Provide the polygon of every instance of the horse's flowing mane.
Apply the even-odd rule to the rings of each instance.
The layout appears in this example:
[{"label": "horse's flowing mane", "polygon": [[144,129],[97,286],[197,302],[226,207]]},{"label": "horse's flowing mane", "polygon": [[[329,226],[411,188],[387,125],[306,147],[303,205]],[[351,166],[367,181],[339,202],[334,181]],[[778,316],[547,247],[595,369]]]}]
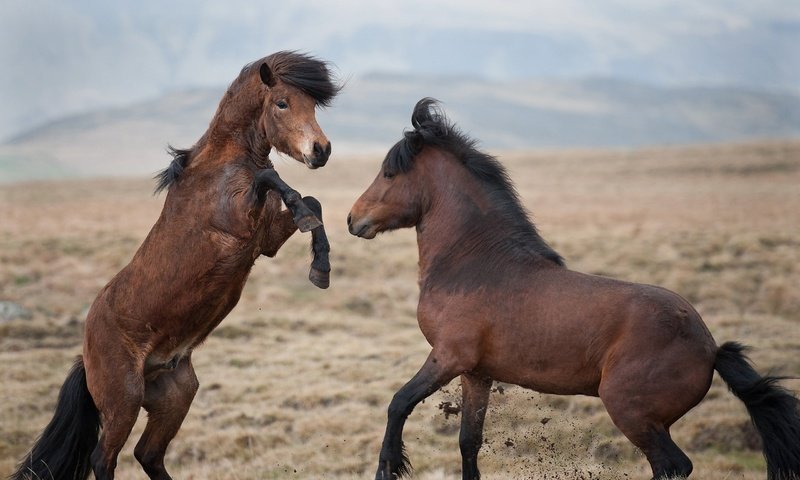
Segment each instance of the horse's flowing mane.
[{"label": "horse's flowing mane", "polygon": [[[277,79],[296,88],[313,99],[318,107],[328,107],[342,88],[342,86],[329,69],[329,64],[308,54],[292,51],[280,51],[246,65],[242,69],[239,75],[232,83],[228,90],[229,94],[233,92],[239,92],[249,84],[247,80],[252,76],[257,74],[261,65],[265,63]],[[154,193],[158,193],[176,182],[191,159],[196,146],[191,149],[178,149],[168,146],[168,153],[173,156],[172,163],[154,177],[157,183]]]},{"label": "horse's flowing mane", "polygon": [[255,69],[259,68],[262,63],[266,63],[274,75],[281,81],[296,88],[313,98],[319,107],[328,107],[343,86],[336,80],[330,70],[328,62],[316,58],[310,55],[295,51],[280,51],[245,66],[240,75],[240,79],[247,76]]},{"label": "horse's flowing mane", "polygon": [[492,201],[505,220],[511,227],[509,240],[523,251],[531,251],[559,265],[564,266],[564,259],[548,245],[540,235],[522,204],[504,166],[494,157],[477,149],[477,141],[460,131],[445,115],[441,109],[437,100],[430,98],[423,98],[415,106],[412,116],[412,130],[405,131],[403,138],[390,149],[384,161],[384,171],[390,174],[408,172],[413,166],[413,160],[425,145],[445,150],[461,161],[464,167],[486,187]]}]

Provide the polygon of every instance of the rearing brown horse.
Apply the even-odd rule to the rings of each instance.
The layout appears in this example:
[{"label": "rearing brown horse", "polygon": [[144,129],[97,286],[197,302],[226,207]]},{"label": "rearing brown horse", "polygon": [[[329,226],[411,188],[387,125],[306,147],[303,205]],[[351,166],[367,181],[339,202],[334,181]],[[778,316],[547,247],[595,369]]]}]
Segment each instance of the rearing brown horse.
[{"label": "rearing brown horse", "polygon": [[503,167],[492,157],[475,149],[475,142],[461,133],[439,112],[431,98],[418,102],[411,117],[414,128],[388,152],[377,178],[354,204],[348,220],[350,233],[370,240],[382,231],[416,226],[419,254],[419,326],[433,349],[419,372],[397,392],[391,402],[376,478],[388,480],[409,473],[410,467],[403,451],[402,430],[406,419],[418,403],[460,374],[464,400],[460,440],[463,479],[479,479],[477,458],[492,380],[517,384],[543,393],[599,396],[618,429],[647,456],[655,479],[689,475],[693,464],[670,438],[669,427],[706,396],[715,369],[747,408],[763,440],[769,480],[800,479],[800,413],[797,399],[777,384],[778,378],[759,376],[743,354],[743,347],[734,341],[718,347],[697,312],[680,296],[662,288],[583,274],[566,269],[560,256],[543,241],[523,208]]},{"label": "rearing brown horse", "polygon": [[[143,407],[149,414],[146,428],[133,453],[151,479],[170,479],[163,462],[167,446],[178,431],[199,386],[191,361],[191,353],[235,306],[254,262],[261,254],[271,257],[298,228],[312,231],[313,258],[310,280],[323,289],[329,284],[328,243],[321,221],[321,206],[313,197],[302,198],[282,181],[273,168],[268,155],[273,147],[314,169],[326,164],[332,147],[316,122],[315,107],[328,105],[340,88],[332,79],[325,62],[294,52],[279,52],[245,66],[222,99],[206,133],[191,150],[175,150],[173,163],[160,175],[157,190],[169,188],[161,216],[129,264],[99,293],[87,316],[83,352],[62,387],[54,417],[11,478],[71,480],[87,478],[91,467],[98,480],[113,479],[118,455]],[[290,210],[280,210],[282,198]]]}]

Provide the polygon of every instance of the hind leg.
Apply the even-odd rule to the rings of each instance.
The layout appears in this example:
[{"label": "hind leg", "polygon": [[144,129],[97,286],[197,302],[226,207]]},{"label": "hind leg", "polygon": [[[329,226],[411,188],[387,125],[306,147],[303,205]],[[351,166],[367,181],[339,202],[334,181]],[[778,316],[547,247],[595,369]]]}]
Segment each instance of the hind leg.
[{"label": "hind leg", "polygon": [[461,375],[462,387],[462,415],[459,442],[462,458],[462,480],[480,480],[480,474],[477,463],[478,454],[483,442],[483,428],[492,382],[490,378],[467,373]]},{"label": "hind leg", "polygon": [[145,396],[143,406],[148,413],[148,420],[145,430],[135,448],[134,454],[151,480],[167,480],[171,479],[164,466],[164,457],[168,445],[177,433],[189,409],[199,385],[198,381],[192,366],[190,357],[185,357],[178,364],[174,370],[162,373],[154,379],[146,383],[145,390]]},{"label": "hind leg", "polygon": [[[633,335],[622,338],[608,356],[608,363],[604,366],[598,392],[610,416],[620,431],[646,455],[653,471],[654,478],[687,477],[692,471],[692,463],[670,438],[669,429],[672,424],[700,402],[708,391],[712,379],[715,348],[707,343],[708,337],[692,339],[677,335],[664,335],[663,327],[682,323],[670,318],[658,318],[656,322],[646,324]],[[677,329],[685,336],[692,330],[685,326]],[[648,331],[646,327],[659,327],[656,331]]]},{"label": "hind leg", "polygon": [[[90,392],[101,415],[102,432],[95,448],[90,457],[93,470],[97,480],[112,480],[117,463],[117,458],[137,419],[144,396],[144,379],[142,371],[132,359],[124,359],[121,354],[116,357],[109,356],[102,364],[104,370],[98,371],[97,362],[87,363],[87,382]],[[85,359],[90,357],[86,354]]]},{"label": "hind leg", "polygon": [[669,427],[702,399],[708,387],[704,380],[700,382],[677,383],[672,379],[640,381],[621,372],[606,375],[601,384],[598,392],[612,420],[622,433],[645,454],[653,471],[654,479],[660,479],[676,477],[687,477],[692,471],[692,464],[689,459],[672,440],[669,433]]},{"label": "hind leg", "polygon": [[693,469],[692,462],[673,441],[670,436],[668,429],[662,426],[652,425],[643,428],[640,419],[634,418],[621,418],[618,414],[615,419],[613,415],[614,422],[626,437],[644,453],[652,469],[654,480],[662,480],[688,477]]},{"label": "hind leg", "polygon": [[653,479],[667,479],[677,477],[683,478],[689,476],[693,470],[693,466],[691,461],[685,453],[677,446],[671,438],[668,430],[664,429],[655,432],[654,436],[650,441],[652,446],[647,449],[653,453],[649,454],[642,448],[650,463],[654,475]]}]

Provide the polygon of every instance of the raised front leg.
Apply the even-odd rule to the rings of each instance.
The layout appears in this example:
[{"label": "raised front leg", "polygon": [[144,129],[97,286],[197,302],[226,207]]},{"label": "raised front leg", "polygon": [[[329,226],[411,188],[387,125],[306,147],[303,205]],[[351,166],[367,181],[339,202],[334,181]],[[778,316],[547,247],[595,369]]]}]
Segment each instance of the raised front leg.
[{"label": "raised front leg", "polygon": [[[309,280],[316,286],[323,289],[328,288],[330,271],[329,255],[330,247],[323,224],[312,230],[312,248],[313,258],[309,275]],[[290,211],[285,210],[278,213],[270,226],[262,247],[262,254],[273,257],[285,242],[297,229]],[[310,209],[317,218],[322,219],[322,208],[320,202],[313,197],[307,196],[302,199],[303,203]]]},{"label": "raised front leg", "polygon": [[392,480],[411,473],[411,466],[403,448],[402,433],[405,421],[417,404],[454,378],[457,374],[436,358],[434,349],[418,373],[395,394],[388,408],[388,420],[385,434],[379,458],[379,463],[375,478],[379,480]]},{"label": "raised front leg", "polygon": [[260,201],[263,201],[268,190],[275,190],[280,194],[281,198],[293,215],[294,222],[302,232],[310,231],[322,225],[321,220],[314,215],[314,214],[304,202],[299,193],[283,181],[274,169],[264,169],[257,172],[254,179],[254,189]]},{"label": "raised front leg", "polygon": [[[331,269],[329,259],[330,246],[323,224],[311,230],[312,238],[312,246],[313,258],[309,275],[309,280],[316,286],[323,289],[328,288],[330,283],[330,271]],[[319,201],[315,198],[310,196],[305,196],[303,201],[321,221],[322,217],[322,207]]]}]

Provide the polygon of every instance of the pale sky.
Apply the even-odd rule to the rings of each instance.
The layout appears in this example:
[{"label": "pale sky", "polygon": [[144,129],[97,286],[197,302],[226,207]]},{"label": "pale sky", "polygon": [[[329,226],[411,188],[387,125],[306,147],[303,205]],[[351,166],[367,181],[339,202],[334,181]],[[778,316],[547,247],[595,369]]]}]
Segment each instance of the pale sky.
[{"label": "pale sky", "polygon": [[61,115],[113,105],[123,105],[189,86],[225,85],[234,78],[243,64],[280,49],[309,51],[335,63],[344,79],[376,71],[416,75],[467,75],[498,80],[541,77],[613,77],[666,85],[737,85],[749,88],[792,90],[800,89],[800,0],[621,1],[617,0],[516,0],[492,2],[466,0],[340,1],[208,1],[4,0],[0,6],[0,139]]}]

